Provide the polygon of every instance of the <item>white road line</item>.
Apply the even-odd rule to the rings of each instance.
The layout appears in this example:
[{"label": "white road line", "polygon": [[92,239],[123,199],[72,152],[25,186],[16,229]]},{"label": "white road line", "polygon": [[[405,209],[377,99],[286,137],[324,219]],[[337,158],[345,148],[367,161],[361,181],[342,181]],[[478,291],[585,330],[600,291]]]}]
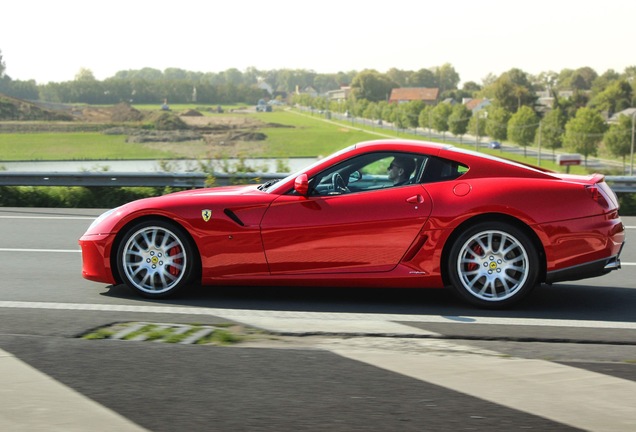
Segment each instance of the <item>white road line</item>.
[{"label": "white road line", "polygon": [[109,304],[93,304],[41,302],[7,301],[0,301],[0,308],[14,308],[91,311],[178,314],[213,316],[244,322],[248,325],[250,319],[254,318],[263,323],[263,318],[278,319],[290,319],[290,324],[299,319],[307,320],[314,319],[318,322],[326,320],[355,321],[365,320],[402,322],[487,324],[513,326],[541,326],[614,329],[627,329],[636,330],[636,322],[618,322],[524,318],[477,317],[467,316],[453,316],[394,314],[335,313],[292,311],[251,310],[172,306],[119,305]]},{"label": "white road line", "polygon": [[0,248],[0,252],[15,252],[24,253],[22,252],[31,253],[81,253],[81,250],[78,249],[76,250],[50,249],[30,249],[10,248]]},{"label": "white road line", "polygon": [[34,431],[38,430],[65,431],[89,430],[94,431],[118,431],[141,432],[148,431],[122,415],[98,403],[41,372],[10,354],[0,349],[0,364],[3,401],[0,410],[0,427],[6,431]]},{"label": "white road line", "polygon": [[406,353],[359,348],[335,347],[331,351],[344,357],[362,362],[416,379],[445,387],[484,400],[546,418],[584,430],[597,432],[608,431],[624,432],[636,430],[636,382],[541,360],[480,355],[457,352],[452,354],[441,352]]},{"label": "white road line", "polygon": [[73,216],[4,216],[0,215],[0,219],[33,219],[56,220],[93,220],[97,218],[97,216],[93,217]]}]

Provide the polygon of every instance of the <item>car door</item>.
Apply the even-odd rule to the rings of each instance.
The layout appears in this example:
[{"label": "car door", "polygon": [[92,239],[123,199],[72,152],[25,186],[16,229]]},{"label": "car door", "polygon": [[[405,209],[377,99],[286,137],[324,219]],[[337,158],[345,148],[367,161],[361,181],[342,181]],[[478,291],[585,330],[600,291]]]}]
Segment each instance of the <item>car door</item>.
[{"label": "car door", "polygon": [[431,210],[431,203],[428,194],[420,184],[386,188],[336,195],[312,196],[282,195],[274,201],[264,216],[261,225],[262,236],[266,257],[272,274],[374,272],[389,271],[395,267],[417,237]]}]

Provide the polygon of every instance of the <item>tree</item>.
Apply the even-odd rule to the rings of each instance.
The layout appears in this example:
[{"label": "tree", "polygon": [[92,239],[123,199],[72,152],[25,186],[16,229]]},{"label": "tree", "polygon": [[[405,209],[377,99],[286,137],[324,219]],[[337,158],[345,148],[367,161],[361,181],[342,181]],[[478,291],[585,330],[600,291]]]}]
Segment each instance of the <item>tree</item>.
[{"label": "tree", "polygon": [[390,68],[386,74],[387,78],[391,80],[396,83],[400,87],[407,87],[411,86],[409,77],[413,72],[398,69],[396,68]]},{"label": "tree", "polygon": [[429,131],[429,137],[430,135],[430,131],[432,127],[432,113],[433,107],[427,104],[420,112],[418,116],[418,123],[421,128],[427,128]]},{"label": "tree", "polygon": [[587,160],[589,155],[595,156],[598,152],[598,145],[601,141],[606,128],[605,122],[602,116],[596,111],[590,108],[585,107],[578,110],[575,117],[568,121],[564,138],[564,146],[569,150],[578,153],[583,154],[586,168],[587,166]]},{"label": "tree", "polygon": [[439,103],[432,111],[432,127],[439,132],[442,132],[443,136],[445,136],[445,132],[449,130],[449,118],[452,112],[452,108],[451,104],[447,103]]},{"label": "tree", "polygon": [[4,71],[6,70],[6,66],[3,60],[2,52],[0,49],[0,77],[1,79],[4,75]]},{"label": "tree", "polygon": [[382,115],[382,119],[388,122],[394,122],[397,114],[398,108],[397,104],[387,103],[383,106],[383,107],[381,115]]},{"label": "tree", "polygon": [[92,70],[85,68],[80,68],[80,69],[76,74],[74,78],[75,81],[96,81],[96,80],[92,71]]},{"label": "tree", "polygon": [[413,72],[409,75],[408,82],[408,87],[416,87],[433,88],[438,86],[438,81],[435,75],[431,70],[427,69],[420,69],[419,71]]},{"label": "tree", "polygon": [[593,98],[600,93],[606,90],[608,86],[622,78],[614,69],[609,69],[593,81],[591,89],[592,97]]},{"label": "tree", "polygon": [[372,102],[378,102],[383,100],[387,100],[390,93],[393,88],[398,86],[384,75],[383,75],[374,70],[365,70],[354,77],[354,78],[351,84],[352,94],[356,99],[365,99]]},{"label": "tree", "polygon": [[515,113],[520,107],[525,105],[532,106],[536,99],[536,95],[529,80],[528,75],[519,69],[516,68],[502,74],[485,92],[493,98],[495,104],[503,108],[510,113]]},{"label": "tree", "polygon": [[478,111],[473,113],[470,119],[468,126],[468,131],[477,138],[477,142],[482,137],[486,135],[487,118],[484,114],[488,113],[485,111]]},{"label": "tree", "polygon": [[409,127],[416,128],[419,124],[419,116],[420,112],[424,109],[425,105],[424,101],[411,101],[407,103],[401,104],[400,103],[400,107],[405,117],[405,124]]},{"label": "tree", "polygon": [[610,116],[615,113],[623,110],[631,106],[632,98],[632,87],[627,81],[621,80],[617,80],[608,85],[605,89],[590,100],[589,106],[603,112],[607,112]]},{"label": "tree", "polygon": [[541,130],[541,145],[551,149],[554,151],[562,146],[563,142],[563,138],[566,121],[566,117],[560,108],[554,108],[545,115]]},{"label": "tree", "polygon": [[539,119],[533,110],[529,107],[523,106],[509,119],[507,131],[508,139],[518,144],[524,148],[524,157],[527,156],[526,151],[527,146],[531,144],[534,140],[537,129],[539,125]]},{"label": "tree", "polygon": [[559,88],[565,90],[567,89],[572,90],[590,90],[594,81],[599,75],[594,70],[589,67],[583,67],[575,70],[564,69],[559,73],[558,84]]},{"label": "tree", "polygon": [[459,75],[451,64],[447,63],[441,66],[434,69],[434,74],[436,78],[437,84],[440,90],[440,94],[443,95],[447,91],[456,89],[460,79]]},{"label": "tree", "polygon": [[381,115],[381,110],[378,103],[372,102],[370,103],[369,103],[364,111],[363,116],[368,119],[372,120],[376,120],[380,119]]},{"label": "tree", "polygon": [[463,84],[462,89],[463,90],[467,92],[475,93],[481,90],[482,86],[473,81],[468,81]]},{"label": "tree", "polygon": [[486,125],[486,134],[496,140],[502,141],[507,139],[507,127],[511,114],[506,109],[496,106],[490,108],[488,111],[488,115]]},{"label": "tree", "polygon": [[625,168],[625,157],[631,153],[632,131],[632,120],[631,116],[623,115],[618,116],[618,123],[611,125],[609,129],[605,134],[603,138],[603,142],[611,154],[618,157],[622,157],[623,161],[623,171]]},{"label": "tree", "polygon": [[472,116],[472,112],[463,104],[456,104],[452,109],[451,115],[449,117],[449,128],[450,132],[457,136],[460,136],[460,140],[467,131],[469,122]]}]

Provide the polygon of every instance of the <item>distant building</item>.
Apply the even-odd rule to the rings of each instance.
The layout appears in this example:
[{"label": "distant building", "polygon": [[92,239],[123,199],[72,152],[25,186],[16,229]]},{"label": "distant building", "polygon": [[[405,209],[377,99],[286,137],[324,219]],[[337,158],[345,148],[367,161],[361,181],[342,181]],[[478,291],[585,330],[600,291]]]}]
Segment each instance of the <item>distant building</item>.
[{"label": "distant building", "polygon": [[[536,93],[537,99],[535,103],[537,111],[541,112],[553,108],[554,104],[554,98],[550,91],[546,90],[544,91],[537,91]],[[575,91],[569,90],[560,90],[557,94],[560,99],[569,99],[573,97]]]},{"label": "distant building", "polygon": [[414,101],[422,101],[429,105],[434,105],[437,103],[439,95],[439,88],[396,88],[391,91],[389,99],[389,103],[404,103]]},{"label": "distant building", "polygon": [[473,99],[467,98],[462,101],[465,106],[474,114],[491,105],[491,101],[487,98],[479,99]]},{"label": "distant building", "polygon": [[257,85],[258,88],[263,90],[267,91],[269,95],[272,95],[273,93],[273,88],[268,83],[261,79],[259,79]]},{"label": "distant building", "polygon": [[351,87],[349,86],[342,86],[340,89],[329,91],[326,94],[327,99],[335,101],[343,101],[347,99],[351,91]]},{"label": "distant building", "polygon": [[621,111],[614,114],[608,119],[608,123],[617,123],[620,116],[624,115],[629,117],[632,118],[636,113],[636,108],[628,108],[626,109]]},{"label": "distant building", "polygon": [[309,86],[305,87],[304,89],[300,90],[299,86],[296,86],[296,94],[307,94],[314,98],[318,96],[318,93],[313,87]]}]

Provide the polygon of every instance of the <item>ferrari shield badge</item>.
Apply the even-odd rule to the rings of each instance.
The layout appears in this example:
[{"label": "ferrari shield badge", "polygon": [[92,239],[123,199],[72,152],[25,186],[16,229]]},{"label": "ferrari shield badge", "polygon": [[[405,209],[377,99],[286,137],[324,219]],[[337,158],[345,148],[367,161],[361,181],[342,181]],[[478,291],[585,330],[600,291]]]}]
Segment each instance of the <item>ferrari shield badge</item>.
[{"label": "ferrari shield badge", "polygon": [[208,222],[210,219],[212,215],[212,211],[208,209],[205,209],[201,211],[202,219],[206,222]]}]

